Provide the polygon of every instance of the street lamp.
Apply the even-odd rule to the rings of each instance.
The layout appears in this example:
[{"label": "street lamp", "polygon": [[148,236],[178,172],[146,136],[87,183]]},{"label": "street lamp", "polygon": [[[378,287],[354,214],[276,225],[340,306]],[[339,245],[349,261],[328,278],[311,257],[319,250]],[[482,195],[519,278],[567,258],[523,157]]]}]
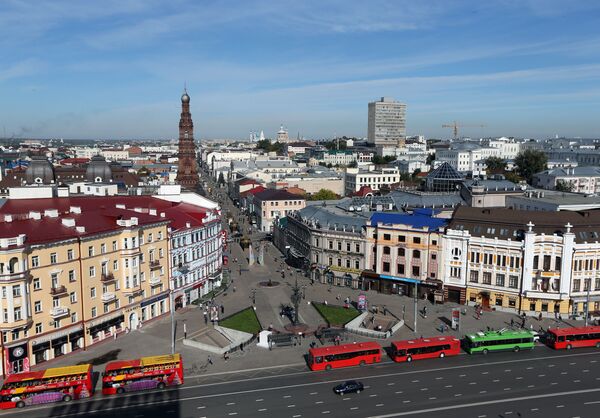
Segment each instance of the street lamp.
[{"label": "street lamp", "polygon": [[171,329],[171,354],[175,354],[175,322],[174,313],[175,309],[174,304],[174,296],[173,292],[174,286],[173,287],[174,281],[172,277],[170,280],[171,284],[169,293],[170,303],[170,307]]}]

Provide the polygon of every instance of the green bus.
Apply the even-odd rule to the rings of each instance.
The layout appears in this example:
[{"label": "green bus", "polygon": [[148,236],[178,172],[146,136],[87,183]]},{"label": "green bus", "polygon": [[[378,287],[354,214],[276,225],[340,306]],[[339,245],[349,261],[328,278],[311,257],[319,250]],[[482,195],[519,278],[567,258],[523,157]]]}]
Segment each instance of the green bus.
[{"label": "green bus", "polygon": [[534,338],[534,333],[528,330],[518,330],[500,329],[502,330],[485,331],[481,331],[471,334],[465,336],[464,343],[464,350],[470,354],[477,353],[487,354],[490,351],[512,351],[517,352],[523,349],[533,349],[535,345]]}]

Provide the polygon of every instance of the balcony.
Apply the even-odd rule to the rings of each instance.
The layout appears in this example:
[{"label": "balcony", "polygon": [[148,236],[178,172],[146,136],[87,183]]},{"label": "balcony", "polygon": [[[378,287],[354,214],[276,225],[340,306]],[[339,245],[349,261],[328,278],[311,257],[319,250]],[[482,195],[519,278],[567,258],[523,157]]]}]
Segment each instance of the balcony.
[{"label": "balcony", "polygon": [[112,301],[116,299],[116,296],[114,292],[104,292],[101,297],[102,301],[102,302],[107,303]]},{"label": "balcony", "polygon": [[68,315],[69,313],[69,309],[65,307],[59,306],[52,308],[50,314],[52,318],[57,319]]},{"label": "balcony", "polygon": [[152,270],[157,270],[161,268],[161,266],[160,261],[156,260],[153,260],[149,263],[151,271]]},{"label": "balcony", "polygon": [[114,273],[102,273],[101,276],[101,282],[107,283],[108,282],[112,282],[116,280],[113,274]]},{"label": "balcony", "polygon": [[162,282],[160,277],[151,277],[149,281],[149,282],[151,286],[160,285]]},{"label": "balcony", "polygon": [[53,296],[67,295],[67,290],[66,286],[62,285],[54,287],[53,286],[50,290],[50,294]]},{"label": "balcony", "polygon": [[32,279],[32,275],[28,272],[30,271],[27,271],[23,272],[13,273],[7,272],[0,274],[0,281],[7,281],[22,280],[29,281]]},{"label": "balcony", "polygon": [[121,290],[123,294],[129,295],[133,295],[132,296],[141,292],[142,290],[139,284],[135,286],[127,288]]}]

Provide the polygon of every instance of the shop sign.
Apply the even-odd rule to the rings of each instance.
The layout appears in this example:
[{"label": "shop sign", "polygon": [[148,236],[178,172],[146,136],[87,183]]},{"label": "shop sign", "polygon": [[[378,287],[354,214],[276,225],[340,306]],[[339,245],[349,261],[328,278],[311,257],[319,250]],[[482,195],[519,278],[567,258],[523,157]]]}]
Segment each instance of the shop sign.
[{"label": "shop sign", "polygon": [[359,274],[363,271],[359,269],[350,268],[335,266],[330,266],[329,269],[335,271],[347,273],[352,273]]},{"label": "shop sign", "polygon": [[366,295],[362,294],[361,293],[358,297],[357,304],[358,310],[364,311],[367,307],[367,300]]}]

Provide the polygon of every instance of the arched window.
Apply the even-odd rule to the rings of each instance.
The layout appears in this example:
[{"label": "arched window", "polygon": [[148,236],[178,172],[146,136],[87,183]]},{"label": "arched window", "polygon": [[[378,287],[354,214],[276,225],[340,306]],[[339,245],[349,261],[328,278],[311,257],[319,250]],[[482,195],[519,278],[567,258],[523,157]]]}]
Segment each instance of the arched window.
[{"label": "arched window", "polygon": [[413,258],[420,259],[421,254],[420,250],[413,250]]},{"label": "arched window", "polygon": [[9,273],[11,274],[20,272],[19,271],[18,265],[19,261],[18,258],[14,257],[10,259],[9,264]]},{"label": "arched window", "polygon": [[391,253],[390,248],[389,246],[384,246],[383,249],[383,253],[387,255],[389,255]]}]

